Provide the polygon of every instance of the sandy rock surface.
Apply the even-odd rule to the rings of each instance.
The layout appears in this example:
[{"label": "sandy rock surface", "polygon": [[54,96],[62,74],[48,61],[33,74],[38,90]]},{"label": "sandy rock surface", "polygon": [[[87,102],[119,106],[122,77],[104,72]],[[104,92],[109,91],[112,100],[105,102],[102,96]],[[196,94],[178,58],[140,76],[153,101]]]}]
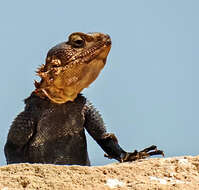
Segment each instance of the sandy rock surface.
[{"label": "sandy rock surface", "polygon": [[116,163],[104,166],[91,167],[73,166],[44,165],[40,164],[16,164],[0,167],[0,190],[29,189],[57,189],[64,190],[62,189],[71,190],[89,190],[91,189],[98,190],[117,189],[124,190],[130,189],[137,190],[199,190],[199,156],[194,157],[188,156],[183,157],[167,158],[158,158],[138,161],[131,163]]}]

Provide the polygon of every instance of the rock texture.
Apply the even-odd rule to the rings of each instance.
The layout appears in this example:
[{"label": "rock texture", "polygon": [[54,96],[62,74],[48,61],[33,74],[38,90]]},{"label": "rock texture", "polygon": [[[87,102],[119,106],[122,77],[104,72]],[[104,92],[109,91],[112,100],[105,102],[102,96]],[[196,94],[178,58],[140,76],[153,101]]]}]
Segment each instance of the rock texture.
[{"label": "rock texture", "polygon": [[186,190],[199,190],[199,156],[194,157],[188,156],[183,157],[167,158],[158,158],[138,161],[131,163],[116,163],[104,166],[91,167],[73,166],[44,165],[40,164],[16,164],[0,167],[0,189],[3,190],[26,189],[59,189],[74,190],[78,189],[83,190],[88,190],[93,189],[97,190],[116,189],[125,190],[129,189],[138,190]]}]

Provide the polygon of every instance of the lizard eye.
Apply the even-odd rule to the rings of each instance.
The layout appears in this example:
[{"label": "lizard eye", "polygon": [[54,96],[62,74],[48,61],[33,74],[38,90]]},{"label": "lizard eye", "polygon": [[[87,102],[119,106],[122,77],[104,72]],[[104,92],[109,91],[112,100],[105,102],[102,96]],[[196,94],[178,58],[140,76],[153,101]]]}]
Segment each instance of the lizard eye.
[{"label": "lizard eye", "polygon": [[69,37],[69,42],[72,46],[72,47],[76,48],[80,48],[84,47],[85,43],[85,40],[79,35],[74,35],[76,34],[72,35]]},{"label": "lizard eye", "polygon": [[84,46],[84,40],[82,39],[76,39],[75,41],[74,39],[72,43],[73,47],[78,48],[80,48]]}]

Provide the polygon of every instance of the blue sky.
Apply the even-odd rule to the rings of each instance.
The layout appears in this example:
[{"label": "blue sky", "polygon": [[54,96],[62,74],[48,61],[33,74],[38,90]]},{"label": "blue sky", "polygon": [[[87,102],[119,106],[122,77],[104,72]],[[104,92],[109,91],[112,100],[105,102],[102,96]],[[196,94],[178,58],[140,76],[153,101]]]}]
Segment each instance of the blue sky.
[{"label": "blue sky", "polygon": [[[27,97],[34,88],[33,80],[38,78],[35,74],[36,68],[44,62],[47,51],[53,46],[60,42],[65,41],[70,33],[78,31],[85,32],[102,32],[107,33],[111,36],[113,44],[106,66],[96,81],[87,89],[82,92],[93,102],[101,113],[107,126],[107,131],[115,133],[119,140],[120,145],[127,151],[144,148],[149,145],[154,144],[165,151],[165,156],[197,155],[199,142],[199,90],[198,86],[199,78],[199,34],[199,27],[198,23],[199,17],[199,1],[189,0],[144,0],[108,1],[104,0],[96,1],[87,0],[83,1],[37,1],[27,1],[23,0],[15,1],[0,1],[0,26],[1,78],[0,111],[1,118],[0,149],[0,165],[5,164],[3,149],[9,127],[16,116],[24,108],[23,99]],[[90,158],[93,165],[103,165],[114,161],[103,157],[103,152],[97,144],[88,135],[88,146]]]}]

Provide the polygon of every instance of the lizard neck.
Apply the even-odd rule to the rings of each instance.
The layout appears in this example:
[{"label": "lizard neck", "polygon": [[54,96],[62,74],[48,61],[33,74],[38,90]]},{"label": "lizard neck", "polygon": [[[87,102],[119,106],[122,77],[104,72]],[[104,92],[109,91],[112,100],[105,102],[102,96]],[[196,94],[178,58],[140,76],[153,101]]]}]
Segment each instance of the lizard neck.
[{"label": "lizard neck", "polygon": [[59,89],[55,87],[52,90],[52,87],[48,89],[47,88],[45,89],[35,89],[34,92],[36,95],[43,99],[44,99],[48,98],[51,102],[59,104],[61,104],[65,103],[69,101],[74,101],[74,100],[77,96],[80,93],[75,93],[66,95],[63,90],[64,89]]}]

